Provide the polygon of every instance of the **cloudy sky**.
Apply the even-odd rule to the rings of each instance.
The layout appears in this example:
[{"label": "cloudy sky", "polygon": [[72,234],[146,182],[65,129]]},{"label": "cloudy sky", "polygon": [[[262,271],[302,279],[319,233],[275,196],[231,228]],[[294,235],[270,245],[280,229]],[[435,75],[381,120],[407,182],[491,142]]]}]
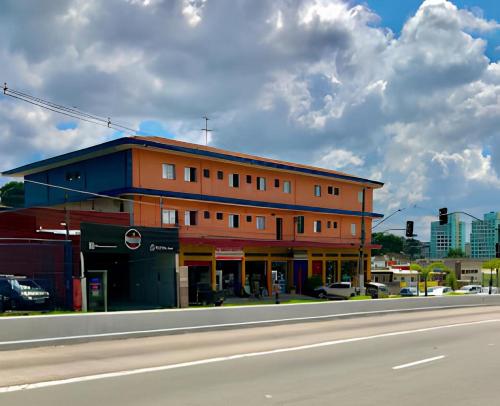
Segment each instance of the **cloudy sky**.
[{"label": "cloudy sky", "polygon": [[[414,220],[419,237],[428,239],[430,220],[434,220],[439,206],[478,214],[500,209],[500,23],[500,11],[495,1],[391,0],[346,1],[338,0],[106,0],[54,0],[48,1],[0,0],[0,79],[11,87],[49,100],[95,113],[145,132],[196,142],[204,142],[202,116],[208,113],[214,130],[208,143],[213,146],[331,168],[386,182],[384,188],[376,194],[376,210],[386,214],[406,208],[379,228],[402,227],[406,220]],[[122,136],[116,132],[45,111],[2,95],[0,99],[0,170]]]}]

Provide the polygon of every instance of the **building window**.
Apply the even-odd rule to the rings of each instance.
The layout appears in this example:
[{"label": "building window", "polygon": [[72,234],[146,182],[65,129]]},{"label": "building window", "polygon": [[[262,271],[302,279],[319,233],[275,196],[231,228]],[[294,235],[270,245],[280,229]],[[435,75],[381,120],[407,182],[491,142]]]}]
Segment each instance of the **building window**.
[{"label": "building window", "polygon": [[274,181],[274,185],[277,189],[278,187],[279,189],[280,183],[279,179],[275,179]]},{"label": "building window", "polygon": [[165,224],[169,224],[173,225],[178,223],[177,212],[176,210],[164,209],[162,211],[162,223]]},{"label": "building window", "polygon": [[313,231],[316,233],[320,233],[321,231],[321,221],[317,220],[315,222],[314,220],[313,227]]},{"label": "building window", "polygon": [[210,170],[205,168],[204,170],[203,168],[203,175],[205,178],[209,178],[210,176]]},{"label": "building window", "polygon": [[252,222],[252,216],[248,215],[246,217],[246,221],[248,222]]},{"label": "building window", "polygon": [[162,175],[163,179],[168,179],[172,180],[176,179],[175,172],[175,165],[173,164],[162,164]]},{"label": "building window", "polygon": [[257,177],[257,190],[260,190],[265,191],[266,189],[266,179],[263,177]]},{"label": "building window", "polygon": [[208,211],[204,211],[204,218],[206,219],[210,219],[210,212]]},{"label": "building window", "polygon": [[304,227],[305,221],[304,216],[297,216],[297,233],[302,234],[304,233]]},{"label": "building window", "polygon": [[358,202],[361,203],[363,202],[363,193],[364,192],[360,191],[358,193]]},{"label": "building window", "polygon": [[230,214],[228,218],[229,220],[229,227],[232,228],[238,228],[239,226],[239,215],[231,214]]},{"label": "building window", "polygon": [[334,194],[335,196],[339,196],[340,192],[339,188],[337,187],[335,187],[334,190]]},{"label": "building window", "polygon": [[331,227],[331,221],[327,221],[327,228],[330,229]]},{"label": "building window", "polygon": [[256,216],[256,228],[259,230],[264,230],[265,228],[265,217],[263,216]]},{"label": "building window", "polygon": [[356,235],[356,225],[355,223],[351,223],[351,235],[354,236]]},{"label": "building window", "polygon": [[284,181],[283,184],[283,192],[286,193],[291,193],[291,182],[289,181]]},{"label": "building window", "polygon": [[336,221],[334,221],[333,224],[333,228],[336,229],[337,229],[338,225]]},{"label": "building window", "polygon": [[185,225],[188,226],[193,226],[197,224],[197,211],[185,211]]},{"label": "building window", "polygon": [[314,196],[319,197],[321,196],[321,186],[319,185],[315,185],[314,188]]},{"label": "building window", "polygon": [[239,186],[239,174],[229,174],[229,186],[231,187],[238,188]]},{"label": "building window", "polygon": [[328,194],[332,195],[333,193],[333,186],[328,186],[327,193],[328,191]]},{"label": "building window", "polygon": [[67,172],[66,175],[66,180],[69,181],[79,180],[81,177],[80,172]]},{"label": "building window", "polygon": [[222,180],[223,178],[223,171],[217,171],[217,178],[218,180]]},{"label": "building window", "polygon": [[185,181],[190,182],[196,182],[196,168],[190,167],[185,167],[184,176]]},{"label": "building window", "polygon": [[252,176],[250,175],[246,175],[246,182],[247,184],[251,184],[252,182]]},{"label": "building window", "polygon": [[216,219],[219,220],[223,220],[223,213],[219,212],[217,213],[216,214]]}]

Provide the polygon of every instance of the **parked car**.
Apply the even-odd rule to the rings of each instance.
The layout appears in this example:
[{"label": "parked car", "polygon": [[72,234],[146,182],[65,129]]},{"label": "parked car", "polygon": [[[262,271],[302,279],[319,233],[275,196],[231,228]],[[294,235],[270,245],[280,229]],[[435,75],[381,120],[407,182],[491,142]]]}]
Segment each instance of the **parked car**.
[{"label": "parked car", "polygon": [[356,295],[357,288],[352,287],[350,282],[340,282],[334,283],[329,285],[321,286],[314,289],[315,295],[320,298],[338,298],[347,299]]},{"label": "parked car", "polygon": [[[483,287],[481,292],[477,294],[485,295],[488,295],[489,293],[489,286],[485,287]],[[493,286],[492,285],[492,290],[491,294],[498,294],[499,292],[498,288]]]},{"label": "parked car", "polygon": [[466,285],[461,288],[462,289],[457,290],[458,293],[471,294],[477,294],[481,292],[482,292],[482,286],[480,285]]},{"label": "parked car", "polygon": [[405,287],[400,289],[400,295],[403,297],[407,297],[418,296],[418,293],[416,288],[414,287]]},{"label": "parked car", "polygon": [[389,297],[389,294],[387,285],[381,283],[375,282],[370,282],[366,284],[366,295],[370,296],[374,299],[379,298],[385,298]]},{"label": "parked car", "polygon": [[50,294],[34,281],[31,279],[9,275],[0,275],[0,295],[3,296],[3,306],[4,310],[23,309],[32,309],[43,308],[49,305]]},{"label": "parked car", "polygon": [[441,296],[445,294],[445,293],[449,293],[453,291],[451,288],[452,287],[442,286],[431,287],[430,293],[429,291],[428,294],[430,296]]}]

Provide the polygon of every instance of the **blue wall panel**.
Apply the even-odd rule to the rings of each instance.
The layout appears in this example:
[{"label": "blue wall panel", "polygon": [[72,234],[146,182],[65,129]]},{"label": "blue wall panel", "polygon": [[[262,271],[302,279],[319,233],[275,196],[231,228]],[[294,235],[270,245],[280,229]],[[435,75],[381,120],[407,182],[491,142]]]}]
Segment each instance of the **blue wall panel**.
[{"label": "blue wall panel", "polygon": [[44,183],[55,186],[60,186],[81,191],[97,193],[113,188],[131,187],[132,180],[131,150],[115,153],[55,168],[39,173],[26,176],[26,195],[25,199],[27,207],[60,204],[66,201],[79,201],[91,199],[92,196],[84,193],[29,183],[30,180]]}]

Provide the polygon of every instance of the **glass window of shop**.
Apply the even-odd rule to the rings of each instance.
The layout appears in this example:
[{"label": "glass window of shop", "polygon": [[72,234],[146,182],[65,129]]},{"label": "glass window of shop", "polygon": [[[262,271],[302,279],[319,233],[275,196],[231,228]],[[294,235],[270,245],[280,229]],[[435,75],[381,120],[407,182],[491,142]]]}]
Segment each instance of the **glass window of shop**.
[{"label": "glass window of shop", "polygon": [[272,262],[271,266],[272,270],[272,278],[271,283],[274,284],[277,280],[280,288],[280,293],[284,293],[286,292],[287,282],[287,262]]},{"label": "glass window of shop", "polygon": [[338,267],[337,262],[338,261],[335,260],[331,261],[326,261],[326,283],[327,285],[338,281]]},{"label": "glass window of shop", "polygon": [[341,281],[344,282],[349,282],[354,283],[354,282],[357,278],[357,267],[358,263],[357,260],[343,260],[341,263]]}]

